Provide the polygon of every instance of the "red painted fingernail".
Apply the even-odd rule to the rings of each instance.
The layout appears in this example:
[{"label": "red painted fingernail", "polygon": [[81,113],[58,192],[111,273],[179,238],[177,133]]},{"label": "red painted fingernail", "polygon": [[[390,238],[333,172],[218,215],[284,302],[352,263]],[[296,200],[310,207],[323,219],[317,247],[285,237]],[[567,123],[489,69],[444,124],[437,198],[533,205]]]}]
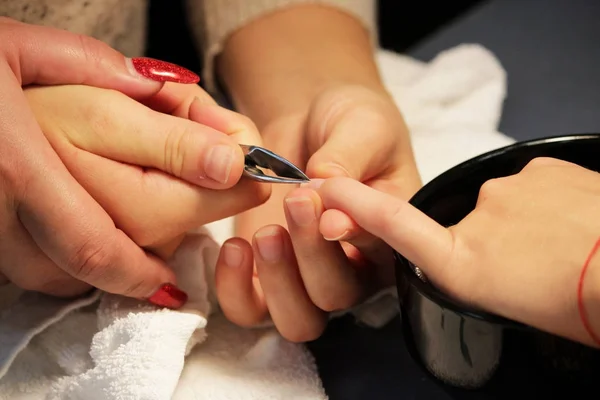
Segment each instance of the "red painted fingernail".
[{"label": "red painted fingernail", "polygon": [[163,82],[167,81],[188,84],[198,83],[200,80],[199,76],[191,71],[175,64],[151,58],[141,57],[136,58],[132,58],[131,63],[136,72],[145,77],[156,81]]},{"label": "red painted fingernail", "polygon": [[173,309],[177,309],[181,307],[186,303],[188,298],[187,294],[178,288],[174,285],[170,283],[166,283],[159,288],[148,300],[151,303],[158,306]]}]

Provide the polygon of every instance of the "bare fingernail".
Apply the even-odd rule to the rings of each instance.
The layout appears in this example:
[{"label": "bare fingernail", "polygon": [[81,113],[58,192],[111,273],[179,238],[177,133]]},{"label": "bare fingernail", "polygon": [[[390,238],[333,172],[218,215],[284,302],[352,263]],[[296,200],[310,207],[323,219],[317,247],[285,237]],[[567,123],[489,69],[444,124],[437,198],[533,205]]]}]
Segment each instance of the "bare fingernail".
[{"label": "bare fingernail", "polygon": [[328,241],[340,241],[345,239],[348,235],[350,231],[349,230],[345,230],[343,233],[335,237],[330,237],[324,236],[324,239]]},{"label": "bare fingernail", "polygon": [[177,309],[181,307],[186,303],[188,298],[187,294],[176,286],[170,283],[165,283],[147,300],[151,303],[158,306],[173,309]]},{"label": "bare fingernail", "polygon": [[325,179],[315,178],[316,179],[311,179],[309,182],[303,183],[299,186],[302,187],[313,189],[318,189],[325,181]]},{"label": "bare fingernail", "polygon": [[238,246],[232,243],[223,243],[224,260],[225,264],[230,267],[234,268],[238,268],[242,264],[243,258],[243,254],[242,249]]},{"label": "bare fingernail", "polygon": [[235,151],[231,146],[223,145],[218,145],[210,149],[204,163],[204,171],[207,177],[215,181],[223,184],[228,181],[232,168]]},{"label": "bare fingernail", "polygon": [[315,207],[314,203],[310,197],[303,196],[301,197],[296,197],[286,198],[285,201],[286,204],[291,217],[295,224],[299,226],[307,226],[313,223],[316,219],[316,214]]},{"label": "bare fingernail", "polygon": [[281,259],[283,251],[283,241],[278,228],[274,227],[268,227],[262,229],[255,234],[255,239],[260,257],[265,261],[273,263],[277,262]]}]

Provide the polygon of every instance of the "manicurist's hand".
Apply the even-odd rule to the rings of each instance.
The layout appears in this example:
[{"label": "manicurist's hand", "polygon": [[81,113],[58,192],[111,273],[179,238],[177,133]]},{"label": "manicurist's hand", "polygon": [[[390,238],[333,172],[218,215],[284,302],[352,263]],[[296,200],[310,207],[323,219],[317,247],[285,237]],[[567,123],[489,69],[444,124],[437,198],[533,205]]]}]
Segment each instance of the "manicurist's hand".
[{"label": "manicurist's hand", "polygon": [[[239,181],[243,167],[243,155],[237,143],[259,144],[260,138],[255,128],[246,117],[220,107],[198,86],[167,83],[158,93],[145,101],[151,108],[115,91],[75,85],[32,88],[25,90],[26,98],[44,134],[72,176],[111,217],[115,224],[137,244],[166,260],[175,249],[186,231],[212,221],[233,215],[259,204],[267,197],[269,186],[248,180]],[[23,264],[6,270],[5,274],[15,283],[26,281],[50,291],[71,291],[86,283],[93,284],[87,276],[66,276],[62,270],[52,265]],[[95,277],[101,284],[111,275],[133,283],[138,277],[129,271],[108,268]],[[220,178],[211,180],[205,172],[209,167]],[[175,283],[170,271],[166,270],[167,278],[163,283]],[[52,286],[53,281],[61,281],[61,286]]]},{"label": "manicurist's hand", "polygon": [[[0,212],[0,282],[12,281],[23,288],[64,296],[80,293],[90,285],[112,292],[140,298],[149,298],[165,284],[173,281],[173,274],[158,258],[143,250],[114,223],[110,216],[73,176],[43,133],[23,92],[23,88],[34,85],[80,84],[115,90],[135,99],[151,100],[166,106],[169,102],[168,96],[158,97],[164,81],[171,80],[183,83],[195,83],[199,79],[193,73],[171,64],[149,59],[128,59],[99,41],[86,37],[45,27],[27,25],[5,18],[0,18],[0,42],[5,44],[0,51],[0,197],[3,206]],[[231,177],[225,182],[209,182],[208,187],[229,188],[237,179],[233,166]],[[203,165],[198,165],[198,177],[204,172]],[[194,185],[207,186],[208,179]],[[33,266],[37,272],[23,273]],[[190,171],[181,170],[188,180]],[[93,116],[93,110],[87,108],[88,116]]]}]

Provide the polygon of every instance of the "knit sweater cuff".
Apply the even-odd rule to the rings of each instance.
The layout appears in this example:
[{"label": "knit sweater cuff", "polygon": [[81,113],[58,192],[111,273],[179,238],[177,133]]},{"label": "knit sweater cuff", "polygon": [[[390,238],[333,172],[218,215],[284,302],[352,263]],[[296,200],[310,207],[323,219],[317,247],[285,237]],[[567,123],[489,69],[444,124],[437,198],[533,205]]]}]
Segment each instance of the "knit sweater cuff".
[{"label": "knit sweater cuff", "polygon": [[233,0],[187,0],[187,8],[194,35],[203,53],[203,79],[205,88],[212,94],[216,94],[217,90],[214,61],[221,52],[228,37],[235,31],[247,24],[267,14],[293,5],[310,4],[318,4],[335,8],[348,13],[357,19],[369,32],[373,44],[377,43],[377,33],[375,21],[376,12],[374,0]]}]

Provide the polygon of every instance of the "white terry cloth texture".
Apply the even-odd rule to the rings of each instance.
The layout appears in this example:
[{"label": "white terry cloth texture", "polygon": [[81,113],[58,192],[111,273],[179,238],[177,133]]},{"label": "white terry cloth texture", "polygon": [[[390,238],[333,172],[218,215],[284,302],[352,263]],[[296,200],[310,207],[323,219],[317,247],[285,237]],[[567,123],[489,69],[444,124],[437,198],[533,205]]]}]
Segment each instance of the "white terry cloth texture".
[{"label": "white terry cloth texture", "polygon": [[[169,262],[190,299],[184,309],[177,311],[159,309],[133,299],[97,292],[75,301],[60,300],[29,292],[20,293],[10,286],[0,287],[0,399],[91,400],[150,400],[185,399],[244,400],[297,399],[318,400],[326,398],[313,358],[303,345],[286,342],[271,326],[252,329],[242,329],[228,322],[219,311],[213,288],[213,270],[221,243],[233,234],[230,218],[212,224],[189,235]],[[492,53],[478,45],[462,45],[441,53],[428,64],[380,49],[377,58],[384,81],[404,115],[410,130],[418,166],[425,182],[466,159],[514,142],[497,131],[506,89],[506,74]],[[360,322],[376,327],[380,327],[398,313],[395,289],[391,288],[352,311]]]}]

